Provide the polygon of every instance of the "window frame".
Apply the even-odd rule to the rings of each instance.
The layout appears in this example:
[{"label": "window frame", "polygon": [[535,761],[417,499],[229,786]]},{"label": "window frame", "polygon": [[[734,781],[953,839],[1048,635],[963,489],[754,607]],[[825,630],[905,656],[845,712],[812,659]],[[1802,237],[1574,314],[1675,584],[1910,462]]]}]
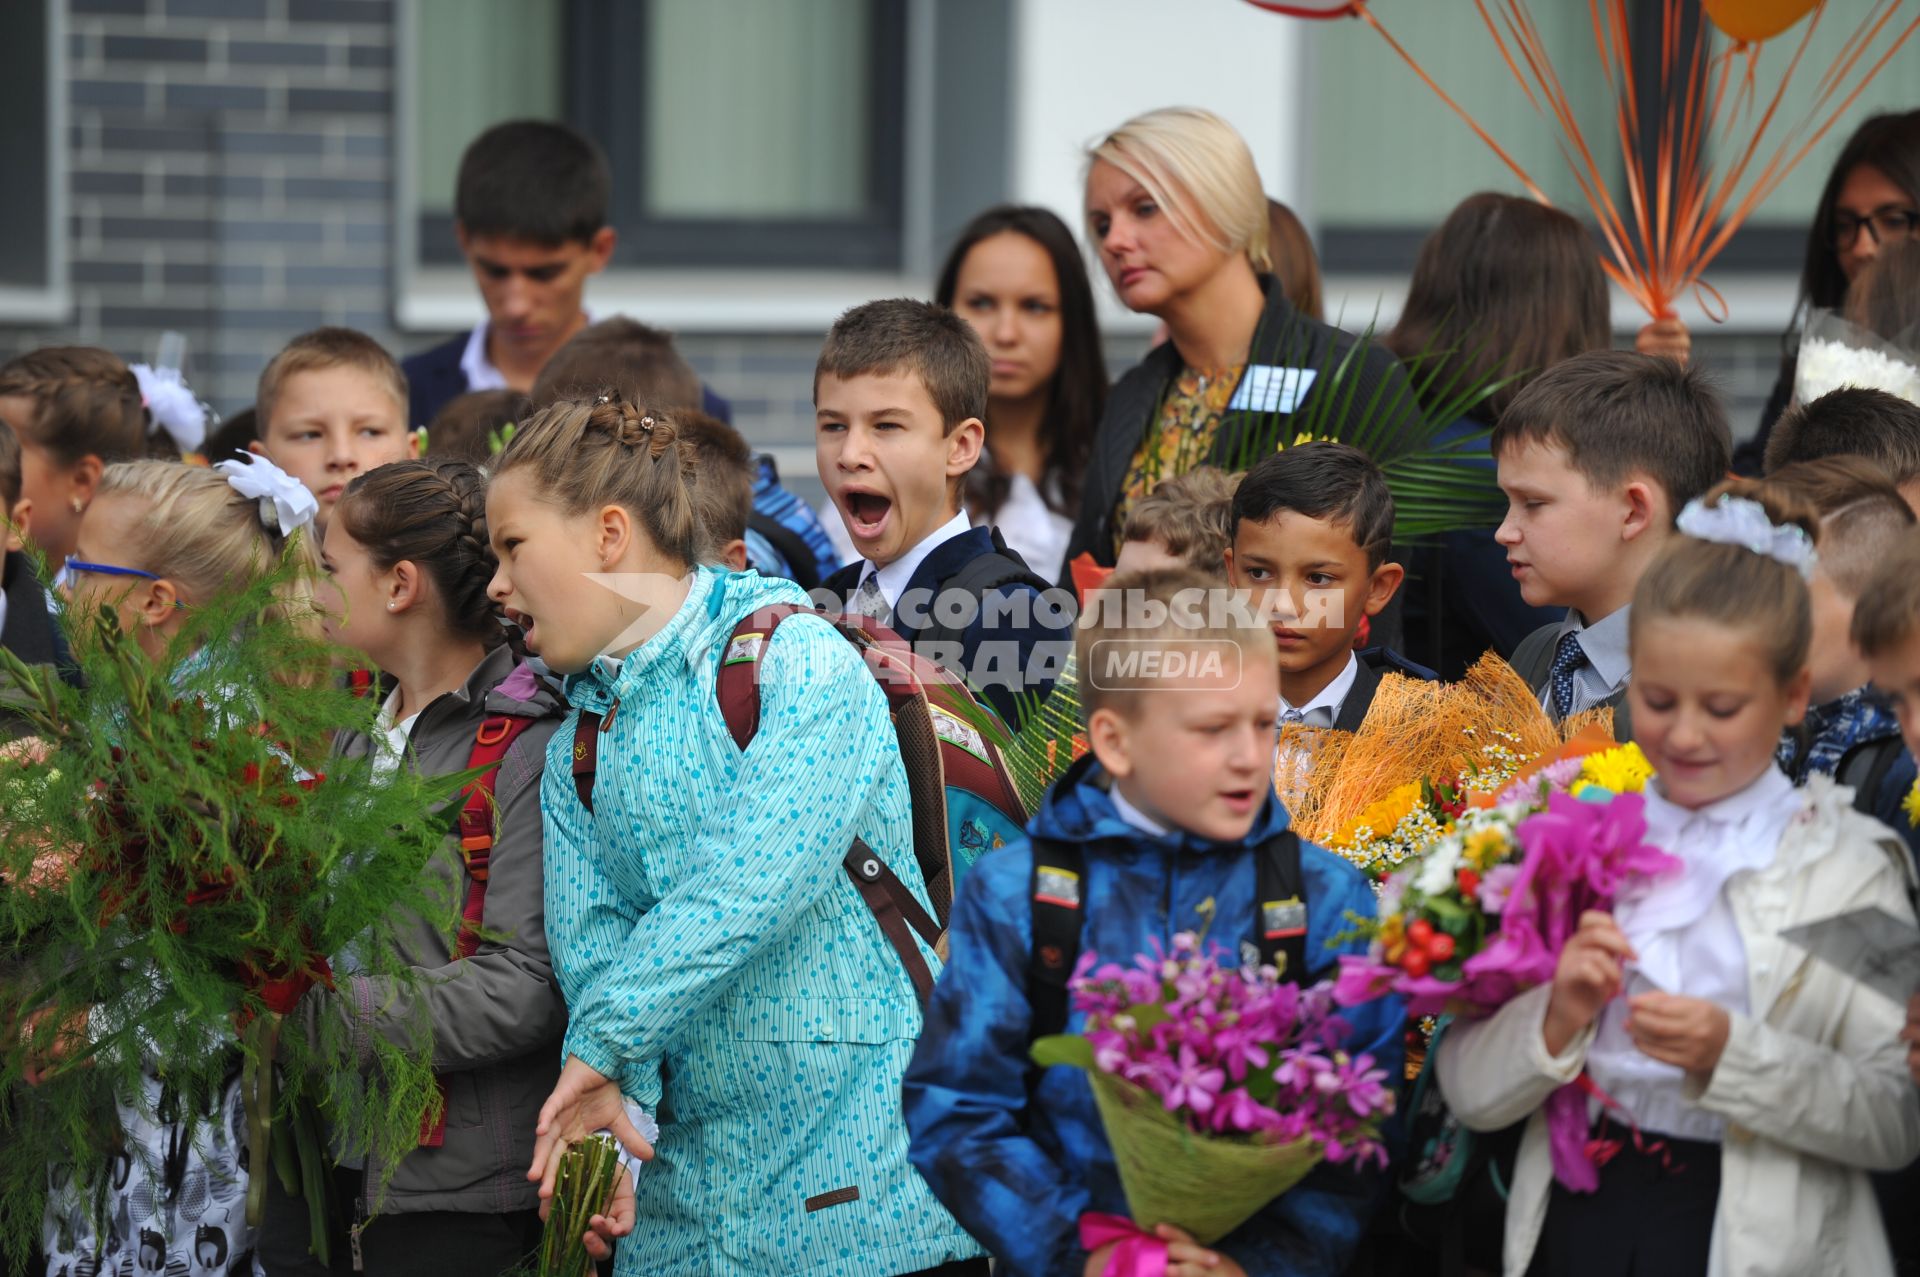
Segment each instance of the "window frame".
[{"label": "window frame", "polygon": [[[873,199],[866,216],[850,219],[772,218],[649,218],[645,213],[646,121],[644,80],[630,68],[645,64],[650,0],[562,0],[563,61],[569,69],[562,108],[566,121],[596,141],[608,157],[614,178],[608,218],[619,236],[623,264],[640,267],[859,270],[898,268],[906,235],[907,6],[897,0],[865,0],[870,20],[866,57],[876,97],[866,144]],[[404,215],[413,219],[423,267],[459,265],[462,259],[453,244],[453,215],[421,213],[416,200]],[[411,114],[401,127],[413,131]]]},{"label": "window frame", "polygon": [[[1419,246],[1445,217],[1443,212],[1429,226],[1406,223],[1361,224],[1323,221],[1314,229],[1324,272],[1338,276],[1412,275]],[[1716,256],[1709,271],[1725,274],[1792,278],[1797,283],[1805,253],[1807,225],[1787,222],[1750,222],[1743,225]],[[1662,16],[1661,0],[1636,0],[1629,15],[1634,45],[1658,49]],[[1636,92],[1642,102],[1658,104],[1679,87],[1662,85],[1658,58],[1640,58],[1635,65]],[[1615,163],[1613,193],[1623,212],[1627,207],[1624,161]],[[1581,207],[1569,208],[1592,233],[1597,253],[1606,254],[1606,247],[1591,216]],[[1697,38],[1703,18],[1698,10],[1688,10],[1689,37]],[[1657,106],[1645,116],[1642,129],[1651,134],[1664,111]]]},{"label": "window frame", "polygon": [[44,110],[45,160],[42,194],[46,215],[44,250],[44,282],[39,285],[0,283],[0,324],[63,323],[70,317],[72,302],[69,267],[71,199],[70,194],[70,150],[68,93],[69,73],[68,27],[65,0],[41,0],[40,8],[46,36],[42,62],[46,78]]},{"label": "window frame", "polygon": [[[820,333],[847,308],[877,296],[924,295],[953,234],[974,212],[1012,196],[1015,56],[1015,0],[969,0],[964,7],[927,0],[882,0],[900,11],[904,34],[902,109],[899,114],[901,209],[897,249],[891,260],[865,269],[815,258],[799,265],[749,265],[733,257],[721,264],[645,261],[624,231],[608,269],[588,286],[588,304],[595,314],[631,313],[680,332]],[[401,332],[446,333],[468,327],[486,314],[466,262],[439,251],[424,257],[417,171],[416,76],[404,72],[394,77],[393,322]],[[412,68],[423,40],[417,0],[396,0],[395,66]],[[935,142],[945,143],[942,162],[934,163]]]}]

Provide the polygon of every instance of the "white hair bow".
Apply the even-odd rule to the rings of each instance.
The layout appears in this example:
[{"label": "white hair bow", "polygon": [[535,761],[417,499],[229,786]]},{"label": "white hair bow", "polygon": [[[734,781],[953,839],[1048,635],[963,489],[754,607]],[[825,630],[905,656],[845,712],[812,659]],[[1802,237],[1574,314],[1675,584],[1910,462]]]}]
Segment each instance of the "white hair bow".
[{"label": "white hair bow", "polygon": [[1774,525],[1762,504],[1750,499],[1727,494],[1711,507],[1699,499],[1689,501],[1676,521],[1678,530],[1687,535],[1708,542],[1740,546],[1793,568],[1810,580],[1817,561],[1815,548],[1807,533],[1797,525]]},{"label": "white hair bow", "polygon": [[220,461],[213,466],[241,496],[258,500],[263,524],[278,531],[284,536],[312,523],[318,511],[318,501],[306,487],[265,457],[250,453],[241,460]]},{"label": "white hair bow", "polygon": [[208,409],[185,383],[181,371],[173,367],[154,367],[144,364],[135,364],[130,368],[136,378],[154,427],[164,428],[182,452],[198,452],[205,439],[208,421]]}]

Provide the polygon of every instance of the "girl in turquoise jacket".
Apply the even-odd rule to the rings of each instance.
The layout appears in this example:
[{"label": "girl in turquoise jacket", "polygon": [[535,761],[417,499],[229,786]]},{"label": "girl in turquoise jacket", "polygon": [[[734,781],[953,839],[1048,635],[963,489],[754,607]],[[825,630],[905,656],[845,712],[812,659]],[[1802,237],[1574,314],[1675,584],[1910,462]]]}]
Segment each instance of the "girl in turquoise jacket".
[{"label": "girl in turquoise jacket", "polygon": [[[605,395],[593,403],[556,403],[524,425],[501,458],[488,497],[488,528],[501,565],[489,593],[524,622],[529,646],[567,680],[572,713],[555,737],[543,786],[548,937],[570,1016],[563,1075],[541,1113],[532,1171],[549,1197],[559,1148],[603,1126],[652,1164],[600,1232],[637,1234],[617,1249],[617,1273],[667,1276],[985,1273],[978,1247],[940,1206],[908,1161],[900,1082],[923,1023],[909,978],[840,865],[853,838],[861,838],[921,897],[904,772],[881,691],[852,647],[825,622],[799,616],[781,626],[761,657],[761,726],[744,752],[733,741],[715,698],[715,678],[737,623],[765,606],[806,601],[793,584],[715,569],[691,499],[692,456],[669,422]],[[625,1117],[622,1094],[663,1118],[657,1148],[650,1148]],[[597,765],[584,786],[575,774],[582,713]]]}]

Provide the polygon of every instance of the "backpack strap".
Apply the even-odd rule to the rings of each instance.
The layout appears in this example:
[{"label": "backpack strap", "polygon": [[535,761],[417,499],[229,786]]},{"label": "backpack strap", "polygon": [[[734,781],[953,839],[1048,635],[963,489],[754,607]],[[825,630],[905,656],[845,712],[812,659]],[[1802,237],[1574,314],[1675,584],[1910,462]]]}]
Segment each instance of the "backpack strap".
[{"label": "backpack strap", "polygon": [[938,944],[942,930],[907,887],[863,841],[855,837],[842,865],[908,974],[923,1010],[929,1001],[934,983],[932,972],[914,942],[913,933],[917,932],[930,948]]},{"label": "backpack strap", "polygon": [[[467,884],[460,926],[454,948],[455,959],[471,958],[478,950],[497,821],[496,784],[499,767],[516,740],[538,720],[524,715],[492,714],[477,728],[466,769],[485,768],[465,789],[465,801],[459,813],[457,823]],[[446,1116],[445,1079],[440,1079],[442,1101],[437,1119],[429,1123],[423,1117],[419,1146],[438,1147],[444,1144]]]},{"label": "backpack strap", "polygon": [[537,719],[522,715],[491,714],[476,732],[466,768],[486,769],[466,788],[466,800],[457,818],[460,838],[469,884],[462,925],[456,944],[456,957],[469,958],[477,951],[492,849],[497,826],[496,780],[500,764],[519,737],[532,726]]},{"label": "backpack strap", "polygon": [[[1011,585],[1026,584],[1043,593],[1053,586],[1032,571],[1016,551],[1008,546],[997,527],[989,527],[992,552],[978,556],[941,584],[941,593],[952,591],[970,595],[983,606],[986,596]],[[942,623],[930,613],[928,627],[916,636],[920,644],[953,644],[964,638],[964,628]]]},{"label": "backpack strap", "polygon": [[[1038,837],[1030,838],[1032,861],[1030,891],[1032,940],[1026,988],[1031,1009],[1030,1036],[1036,1038],[1065,1031],[1070,1002],[1068,986],[1079,958],[1086,876],[1085,852],[1080,845]],[[1241,955],[1260,964],[1280,966],[1283,978],[1295,984],[1306,984],[1307,912],[1299,835],[1288,829],[1261,845],[1256,860],[1257,917],[1252,952]]]},{"label": "backpack strap", "polygon": [[603,716],[583,708],[578,712],[573,744],[571,772],[580,801],[590,816],[594,810],[592,794],[596,776],[600,737],[612,726],[619,705],[616,700]]},{"label": "backpack strap", "polygon": [[1283,979],[1299,986],[1307,983],[1306,939],[1308,917],[1299,836],[1289,828],[1263,843],[1257,854],[1255,947],[1259,964],[1279,967]]},{"label": "backpack strap", "polygon": [[1903,744],[1898,735],[1866,741],[1855,746],[1842,757],[1834,773],[1836,783],[1854,788],[1853,807],[1863,813],[1873,816],[1878,795],[1890,770],[1899,757]]},{"label": "backpack strap", "polygon": [[[931,995],[934,975],[914,941],[915,932],[932,948],[939,945],[950,900],[950,886],[922,868],[929,893],[942,920],[937,922],[880,856],[855,837],[841,865],[903,965],[924,1008]],[[759,665],[780,623],[798,613],[820,615],[851,640],[846,626],[837,618],[795,605],[781,604],[764,608],[741,620],[730,636],[715,681],[715,697],[731,737],[744,753],[756,735],[761,713]],[[916,840],[924,835],[919,827],[922,800],[915,796]],[[864,649],[862,653],[871,671],[875,653]],[[894,710],[892,686],[881,680]]]},{"label": "backpack strap", "polygon": [[1032,859],[1030,890],[1032,936],[1027,985],[1030,1008],[1030,1040],[1066,1031],[1069,1005],[1068,985],[1079,959],[1086,871],[1085,856],[1082,846],[1035,836],[1030,841]]},{"label": "backpack strap", "polygon": [[754,510],[749,513],[748,528],[762,536],[786,561],[792,572],[792,579],[804,589],[811,590],[820,585],[820,572],[815,554],[799,534],[772,516]]},{"label": "backpack strap", "polygon": [[738,748],[744,752],[757,733],[761,710],[759,664],[779,624],[789,617],[806,609],[790,604],[778,604],[754,612],[740,622],[729,637],[715,681],[715,695],[724,720]]}]

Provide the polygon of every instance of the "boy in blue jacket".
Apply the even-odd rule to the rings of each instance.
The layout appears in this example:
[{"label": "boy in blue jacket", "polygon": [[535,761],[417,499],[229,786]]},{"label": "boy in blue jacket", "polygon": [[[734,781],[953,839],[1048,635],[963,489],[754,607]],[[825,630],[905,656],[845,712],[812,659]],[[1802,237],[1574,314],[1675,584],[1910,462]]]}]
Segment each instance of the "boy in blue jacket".
[{"label": "boy in blue jacket", "polygon": [[[1030,838],[983,857],[963,880],[950,923],[950,960],[937,985],[903,1088],[912,1162],[948,1210],[1016,1277],[1098,1277],[1110,1256],[1083,1248],[1077,1222],[1087,1212],[1127,1213],[1124,1195],[1085,1074],[1070,1068],[1036,1069],[1028,1052],[1058,1005],[1044,973],[1073,960],[1043,943],[1035,960],[1035,841],[1078,849],[1078,951],[1121,963],[1188,930],[1245,954],[1255,944],[1256,872],[1264,847],[1287,831],[1289,817],[1270,787],[1279,678],[1273,636],[1247,609],[1220,606],[1225,594],[1189,568],[1167,568],[1116,577],[1098,598],[1106,606],[1077,636],[1090,754],[1063,776],[1030,826]],[[1171,1273],[1336,1275],[1351,1261],[1375,1202],[1381,1175],[1324,1165],[1210,1249],[1165,1225]],[[1316,846],[1300,843],[1298,881],[1305,900],[1304,983],[1330,977],[1340,950],[1359,952],[1361,941],[1334,942],[1375,911],[1373,896],[1359,870]],[[1370,1055],[1393,1076],[1401,1066],[1402,1006],[1385,998],[1345,1013],[1352,1030],[1345,1049]],[[1205,617],[1173,605],[1176,597],[1211,599]],[[1074,1011],[1060,1027],[1078,1033],[1084,1017]],[[1048,901],[1062,895],[1050,875]]]}]

